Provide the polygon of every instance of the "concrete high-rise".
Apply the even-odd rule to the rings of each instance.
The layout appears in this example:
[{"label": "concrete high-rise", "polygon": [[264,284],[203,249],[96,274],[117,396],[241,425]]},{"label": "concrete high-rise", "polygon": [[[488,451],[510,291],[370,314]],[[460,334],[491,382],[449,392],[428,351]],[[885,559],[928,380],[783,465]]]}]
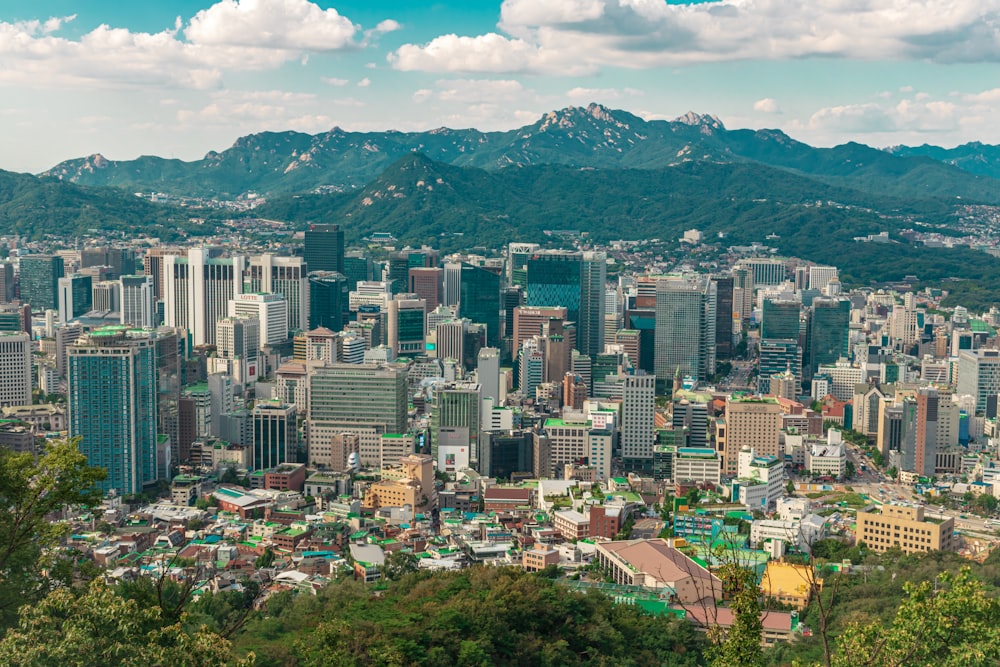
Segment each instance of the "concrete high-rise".
[{"label": "concrete high-rise", "polygon": [[153,328],[156,324],[154,313],[154,297],[153,290],[154,282],[152,276],[140,275],[123,275],[119,280],[121,304],[121,323],[141,328]]},{"label": "concrete high-rise", "polygon": [[750,448],[759,456],[779,456],[784,454],[780,450],[782,411],[781,405],[773,398],[740,398],[728,397],[726,404],[725,420],[723,437],[719,438],[719,447],[723,455],[723,474],[733,475],[737,474],[739,463],[739,453],[745,448]]},{"label": "concrete high-rise", "polygon": [[310,271],[335,271],[343,274],[345,253],[344,238],[344,230],[337,224],[313,224],[304,232],[304,259]]},{"label": "concrete high-rise", "polygon": [[149,276],[153,279],[153,283],[154,301],[158,301],[163,299],[166,293],[165,288],[165,257],[170,256],[186,257],[187,252],[187,248],[167,248],[159,247],[147,250],[143,260],[143,274]]},{"label": "concrete high-rise", "polygon": [[97,485],[105,492],[113,490],[120,494],[134,494],[168,474],[168,470],[159,470],[157,456],[157,376],[154,333],[128,330],[120,325],[99,329],[78,340],[68,353],[68,417],[70,437],[81,437],[80,450],[86,457],[89,465],[106,468],[108,477]]},{"label": "concrete high-rise", "polygon": [[271,346],[280,344],[288,339],[288,304],[280,294],[259,293],[241,294],[229,301],[228,317],[255,318],[260,322],[260,346]]},{"label": "concrete high-rise", "polygon": [[334,363],[312,369],[308,377],[309,423],[309,439],[317,437],[324,433],[344,432],[360,429],[371,429],[377,433],[405,433],[407,428],[407,371],[401,368],[376,364],[356,364]]},{"label": "concrete high-rise", "polygon": [[976,401],[976,413],[981,414],[986,412],[988,402],[990,398],[1000,394],[1000,351],[994,350],[962,350],[958,356],[957,395],[972,395]]},{"label": "concrete high-rise", "polygon": [[136,262],[135,251],[131,248],[109,247],[84,248],[80,254],[80,268],[102,266],[111,267],[106,279],[116,280],[123,275],[132,275],[136,273]]},{"label": "concrete high-rise", "polygon": [[23,405],[30,405],[32,401],[31,393],[32,387],[31,372],[32,354],[31,339],[27,333],[19,332],[0,332],[0,407]]},{"label": "concrete high-rise", "polygon": [[920,387],[915,397],[917,412],[914,457],[914,472],[927,477],[931,477],[935,475],[939,411],[939,397],[936,389],[929,387]]},{"label": "concrete high-rise", "polygon": [[673,378],[678,371],[685,376],[689,375],[700,380],[706,380],[715,374],[716,356],[716,284],[700,275],[670,276],[657,281],[656,295],[655,350],[654,365],[658,379]]},{"label": "concrete high-rise", "polygon": [[30,303],[33,312],[42,312],[46,310],[58,310],[58,280],[64,276],[64,259],[59,256],[35,255],[26,255],[19,258],[20,297],[22,301]]},{"label": "concrete high-rise", "polygon": [[220,258],[210,257],[211,251],[207,248],[190,248],[187,257],[167,256],[164,263],[166,294],[164,298],[164,323],[169,326],[190,330],[195,345],[215,344],[216,322],[228,315],[230,301],[243,293],[244,257]]},{"label": "concrete high-rise", "polygon": [[566,306],[561,307],[543,307],[539,308],[529,307],[516,307],[513,311],[513,339],[512,343],[514,351],[520,350],[525,341],[541,335],[543,327],[549,320],[554,319],[568,321]]},{"label": "concrete high-rise", "polygon": [[626,472],[652,473],[653,451],[656,440],[654,425],[656,378],[651,375],[632,375],[625,378],[623,390],[621,432],[621,441],[623,464]]},{"label": "concrete high-rise", "polygon": [[267,253],[262,255],[250,257],[246,272],[246,284],[249,292],[276,294],[282,296],[287,305],[287,324],[289,332],[309,330],[310,326],[309,320],[310,310],[310,296],[308,274],[312,270],[301,257],[283,257]]},{"label": "concrete high-rise", "polygon": [[481,387],[478,383],[459,382],[440,387],[435,391],[434,402],[431,412],[431,455],[437,462],[440,469],[470,466],[475,469],[479,461],[479,437],[481,425],[480,413],[482,396]]},{"label": "concrete high-rise", "polygon": [[443,302],[443,270],[439,267],[415,267],[409,269],[408,284],[408,292],[415,294],[426,302],[426,307],[429,312],[437,308]]}]

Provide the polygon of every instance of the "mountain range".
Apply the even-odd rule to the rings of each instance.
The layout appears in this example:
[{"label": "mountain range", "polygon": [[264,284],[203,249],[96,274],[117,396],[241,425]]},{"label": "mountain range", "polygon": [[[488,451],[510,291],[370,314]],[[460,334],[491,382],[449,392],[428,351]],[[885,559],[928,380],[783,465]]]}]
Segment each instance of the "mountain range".
[{"label": "mountain range", "polygon": [[959,197],[971,201],[1000,202],[1000,148],[973,144],[948,151],[927,147],[880,150],[853,142],[832,148],[816,148],[795,140],[778,130],[727,130],[715,116],[689,113],[673,121],[646,120],[627,112],[594,104],[548,112],[533,124],[501,133],[441,128],[423,132],[348,132],[339,128],[313,135],[295,132],[265,132],[241,137],[229,148],[192,162],[148,156],[126,161],[109,160],[100,154],[63,162],[40,175],[84,185],[115,186],[192,196],[233,197],[251,191],[270,195],[321,191],[346,192],[366,185],[399,159],[417,151],[437,162],[497,172],[512,168],[542,165],[562,165],[600,169],[664,169],[692,162],[763,164],[805,175],[829,184],[846,186],[874,193],[912,197]]}]

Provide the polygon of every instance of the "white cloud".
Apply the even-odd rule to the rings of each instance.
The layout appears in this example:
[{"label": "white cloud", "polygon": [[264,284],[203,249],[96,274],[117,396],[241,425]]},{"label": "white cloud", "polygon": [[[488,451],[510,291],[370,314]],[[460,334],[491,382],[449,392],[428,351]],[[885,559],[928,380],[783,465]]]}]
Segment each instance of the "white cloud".
[{"label": "white cloud", "polygon": [[333,51],[357,46],[354,40],[359,30],[351,21],[333,9],[324,10],[308,0],[223,0],[195,14],[183,34],[193,44],[251,47],[300,51]]},{"label": "white cloud", "polygon": [[371,83],[371,82],[370,78],[366,77],[358,81],[356,85],[359,87],[369,87]]},{"label": "white cloud", "polygon": [[779,105],[773,98],[762,98],[753,103],[753,110],[763,113],[774,114],[781,112]]},{"label": "white cloud", "polygon": [[329,85],[340,87],[347,85],[350,81],[348,79],[328,77],[321,77],[321,81]]},{"label": "white cloud", "polygon": [[396,69],[446,72],[535,72],[553,74],[591,73],[603,66],[643,68],[746,59],[788,59],[820,56],[868,60],[887,59],[929,60],[943,63],[1000,61],[1000,0],[956,3],[952,0],[825,0],[818,2],[792,2],[788,0],[724,0],[695,4],[671,4],[653,0],[503,0],[498,31],[475,36],[442,35],[425,44],[404,44],[388,57]]},{"label": "white cloud", "polygon": [[163,86],[209,90],[220,85],[224,72],[271,70],[289,62],[306,62],[310,53],[364,48],[367,38],[400,27],[395,21],[385,20],[366,33],[332,8],[324,10],[309,0],[221,0],[194,15],[186,25],[179,17],[173,27],[155,33],[137,32],[104,24],[75,39],[55,34],[74,16],[12,23],[0,21],[0,83],[14,83],[37,87],[110,87]]},{"label": "white cloud", "polygon": [[236,129],[242,133],[257,132],[268,130],[280,131],[289,130],[316,132],[328,129],[334,124],[331,117],[316,113],[316,95],[275,90],[257,91],[244,91],[226,90],[213,93],[208,103],[199,108],[178,109],[175,117],[180,126],[216,126]]}]

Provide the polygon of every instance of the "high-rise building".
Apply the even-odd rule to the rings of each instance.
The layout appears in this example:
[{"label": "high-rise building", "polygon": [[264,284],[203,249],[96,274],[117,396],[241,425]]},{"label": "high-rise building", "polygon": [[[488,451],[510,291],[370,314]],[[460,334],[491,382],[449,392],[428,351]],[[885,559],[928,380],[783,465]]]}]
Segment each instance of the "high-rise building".
[{"label": "high-rise building", "polygon": [[479,383],[463,382],[456,382],[437,389],[434,395],[434,402],[431,412],[431,455],[437,461],[439,469],[462,467],[461,463],[475,468],[479,461],[479,435],[481,424],[480,416],[482,393]]},{"label": "high-rise building", "polygon": [[121,306],[121,284],[117,281],[100,281],[93,283],[92,291],[92,306],[93,310],[103,312],[120,312]]},{"label": "high-rise building", "polygon": [[914,471],[920,475],[930,477],[935,475],[939,411],[939,397],[936,389],[929,387],[920,387],[917,392],[915,398],[917,410],[915,441]]},{"label": "high-rise building", "polygon": [[957,389],[957,395],[969,395],[974,397],[976,401],[976,412],[982,415],[986,412],[989,399],[1000,393],[1000,351],[994,350],[963,350],[958,354]]},{"label": "high-rise building", "polygon": [[344,230],[337,224],[314,224],[304,233],[304,259],[310,271],[335,271],[343,274],[345,270],[344,265],[345,254],[344,237]]},{"label": "high-rise building", "polygon": [[442,304],[443,296],[443,269],[436,267],[415,267],[409,269],[408,284],[407,292],[415,294],[426,302],[428,312],[432,311]]},{"label": "high-rise building", "polygon": [[84,248],[80,253],[80,267],[85,268],[99,266],[111,267],[106,279],[111,280],[116,280],[124,275],[132,275],[136,273],[136,264],[135,251],[130,248],[106,247]]},{"label": "high-rise building", "polygon": [[733,314],[734,310],[733,295],[734,282],[732,276],[720,276],[712,279],[716,284],[717,295],[716,316],[716,355],[717,361],[730,359],[732,355],[733,329]]},{"label": "high-rise building", "polygon": [[92,302],[92,277],[79,274],[72,274],[58,279],[58,301],[59,319],[60,323],[66,323],[81,316],[91,310]]},{"label": "high-rise building", "polygon": [[309,298],[309,313],[308,324],[311,329],[323,327],[335,332],[341,331],[344,327],[345,321],[345,316],[348,312],[349,294],[349,280],[342,274],[331,271],[313,271],[308,274]]},{"label": "high-rise building", "polygon": [[567,308],[563,307],[545,307],[541,308],[525,307],[518,307],[514,309],[513,320],[513,345],[515,350],[519,350],[526,341],[542,334],[543,327],[549,320],[554,319],[568,321]]},{"label": "high-rise building", "polygon": [[500,317],[501,308],[500,297],[500,275],[485,268],[461,263],[459,315],[476,323],[485,325],[487,345],[491,347],[499,347],[501,338]]},{"label": "high-rise building", "polygon": [[[226,317],[217,322],[217,354],[220,359],[227,361],[224,372],[231,374],[238,383],[243,384],[257,380],[260,374],[260,321],[255,317]],[[221,368],[216,365],[215,370],[220,373]]]},{"label": "high-rise building", "polygon": [[252,466],[255,470],[265,470],[273,468],[283,463],[296,461],[298,445],[297,439],[296,406],[275,400],[259,401],[254,405],[252,416],[253,422],[253,443]]},{"label": "high-rise building", "polygon": [[406,433],[408,416],[407,373],[405,368],[375,364],[357,364],[335,363],[311,369],[308,379],[308,445],[311,449],[316,443],[329,443],[332,436],[347,432],[360,433],[367,439],[386,433]]},{"label": "high-rise building", "polygon": [[607,257],[606,253],[588,251],[583,253],[581,265],[581,297],[579,313],[575,319],[577,328],[577,348],[582,354],[593,355],[604,351],[606,300],[607,296],[606,283]]},{"label": "high-rise building", "polygon": [[143,258],[143,274],[152,277],[153,281],[153,285],[154,301],[162,300],[165,296],[165,258],[172,255],[182,257],[186,256],[187,248],[169,248],[159,247],[147,250]]},{"label": "high-rise building", "polygon": [[813,300],[809,328],[809,337],[808,341],[810,376],[817,371],[820,364],[835,364],[839,359],[849,357],[849,331],[851,302],[846,299],[820,297]]},{"label": "high-rise building", "polygon": [[33,312],[42,312],[49,309],[58,310],[58,280],[64,276],[64,259],[59,256],[37,255],[26,255],[19,258],[20,297],[22,301],[30,303]]},{"label": "high-rise building", "polygon": [[425,345],[425,326],[426,304],[422,299],[397,298],[388,302],[388,345],[397,356],[413,356],[423,354]]},{"label": "high-rise building", "polygon": [[211,407],[209,428],[211,437],[221,437],[223,415],[234,412],[236,408],[235,385],[232,376],[222,373],[212,373],[207,376],[207,381]]},{"label": "high-rise building", "polygon": [[508,282],[512,285],[527,288],[527,266],[529,258],[540,249],[540,245],[536,243],[510,243],[508,246],[508,259],[507,263],[508,277]]},{"label": "high-rise building", "polygon": [[800,329],[800,319],[801,305],[798,301],[764,298],[763,303],[762,314],[763,318],[760,327],[760,339],[767,339],[798,340]]},{"label": "high-rise building", "polygon": [[267,253],[262,255],[251,257],[246,272],[246,290],[252,293],[267,293],[281,295],[287,304],[287,315],[289,332],[309,330],[310,326],[309,320],[310,310],[310,295],[308,273],[312,270],[301,257],[283,257]]},{"label": "high-rise building", "polygon": [[155,348],[156,333],[128,330],[121,325],[99,329],[78,340],[68,352],[68,417],[70,437],[81,437],[80,450],[87,457],[88,465],[106,468],[108,477],[97,485],[105,492],[113,490],[120,494],[134,494],[168,474],[167,470],[159,470],[157,456],[157,374]]},{"label": "high-rise building", "polygon": [[288,304],[280,294],[254,293],[237,295],[235,299],[229,300],[229,317],[256,318],[260,323],[260,346],[271,346],[280,344],[288,339]]},{"label": "high-rise building", "polygon": [[348,285],[348,291],[353,291],[358,282],[368,282],[373,280],[373,267],[371,259],[361,251],[353,251],[346,254],[344,260],[344,268],[343,275],[346,277]]},{"label": "high-rise building", "polygon": [[577,349],[584,354],[596,354],[603,351],[603,337],[605,298],[606,255],[602,253],[551,250],[534,252],[527,260],[527,305],[535,307],[566,307],[568,320],[577,323]]},{"label": "high-rise building", "polygon": [[753,274],[753,285],[758,287],[763,286],[779,285],[788,279],[788,267],[784,259],[773,258],[748,258],[737,261],[737,268],[746,269]]},{"label": "high-rise building", "polygon": [[32,387],[31,371],[32,363],[32,353],[31,339],[27,333],[19,332],[0,332],[0,407],[27,405],[32,403],[31,391]]},{"label": "high-rise building", "polygon": [[14,266],[12,262],[4,261],[0,263],[0,303],[11,303],[15,298]]},{"label": "high-rise building", "polygon": [[157,376],[157,432],[170,438],[173,460],[177,461],[188,460],[188,451],[181,451],[178,428],[180,391],[182,379],[181,368],[184,355],[182,351],[183,341],[176,330],[166,327],[159,327],[155,341]]},{"label": "high-rise building", "polygon": [[757,456],[774,457],[784,454],[780,450],[780,440],[782,420],[782,407],[774,398],[742,398],[729,396],[726,403],[725,432],[719,443],[723,456],[724,474],[735,475],[738,471],[740,453],[745,447],[753,450]]},{"label": "high-rise building", "polygon": [[477,362],[477,380],[481,387],[483,398],[492,398],[496,406],[502,404],[502,399],[506,392],[501,390],[500,362],[500,354],[498,349],[485,347],[479,350]]},{"label": "high-rise building", "polygon": [[655,362],[656,376],[661,379],[674,377],[678,371],[683,375],[689,375],[700,380],[706,380],[715,374],[716,325],[716,287],[714,282],[697,275],[671,276],[657,281],[656,295]]},{"label": "high-rise building", "polygon": [[169,326],[190,330],[195,345],[215,344],[216,322],[228,315],[230,301],[243,293],[244,257],[220,258],[210,257],[211,251],[206,248],[190,248],[187,257],[167,256],[164,263],[166,293],[164,299],[164,323]]},{"label": "high-rise building", "polygon": [[770,394],[775,392],[770,385],[771,376],[789,371],[791,372],[797,385],[801,390],[802,374],[802,350],[797,340],[769,339],[761,339],[759,347],[757,389],[760,394]]},{"label": "high-rise building", "polygon": [[623,390],[621,432],[621,441],[623,462],[626,472],[640,472],[644,474],[652,474],[653,450],[656,440],[654,425],[656,378],[650,375],[632,375],[625,378]]},{"label": "high-rise building", "polygon": [[123,275],[119,280],[121,299],[121,323],[142,328],[151,328],[155,326],[154,310],[153,277],[145,275]]}]

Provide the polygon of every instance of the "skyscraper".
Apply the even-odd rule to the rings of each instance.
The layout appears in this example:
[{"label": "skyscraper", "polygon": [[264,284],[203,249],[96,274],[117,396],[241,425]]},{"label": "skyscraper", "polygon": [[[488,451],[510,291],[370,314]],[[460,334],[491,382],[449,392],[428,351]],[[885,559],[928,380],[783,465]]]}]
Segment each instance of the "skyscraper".
[{"label": "skyscraper", "polygon": [[656,377],[650,375],[626,376],[623,391],[621,433],[622,457],[626,472],[652,473],[653,450],[656,440],[654,425]]},{"label": "skyscraper", "polygon": [[658,379],[673,378],[678,371],[683,375],[689,375],[700,380],[706,380],[715,374],[715,360],[716,286],[714,282],[701,275],[690,274],[685,276],[669,276],[656,282],[655,357],[654,365]]},{"label": "skyscraper", "polygon": [[487,346],[498,347],[500,343],[500,282],[500,275],[484,268],[463,263],[461,267],[460,288],[459,315],[476,323],[482,324],[486,326]]},{"label": "skyscraper", "polygon": [[58,299],[59,319],[60,323],[66,323],[81,316],[92,309],[92,280],[90,276],[85,276],[77,273],[67,276],[58,279]]},{"label": "skyscraper", "polygon": [[0,407],[20,405],[30,405],[32,401],[31,394],[32,385],[31,374],[32,352],[31,339],[27,333],[19,332],[0,332]]},{"label": "skyscraper", "polygon": [[297,444],[296,406],[275,400],[256,402],[252,413],[253,425],[253,444],[252,467],[257,470],[265,470],[273,468],[282,463],[296,460]]},{"label": "skyscraper", "polygon": [[809,344],[810,376],[815,373],[820,364],[834,364],[839,359],[849,357],[849,330],[851,303],[848,299],[826,298],[817,298],[813,300],[811,316],[809,324]]},{"label": "skyscraper", "polygon": [[135,251],[130,248],[104,247],[84,248],[80,254],[80,267],[85,268],[97,266],[107,266],[112,268],[106,278],[113,281],[124,275],[133,275],[136,271]]},{"label": "skyscraper", "polygon": [[313,224],[304,234],[304,259],[309,271],[336,271],[343,274],[345,253],[344,238],[344,230],[335,224]]},{"label": "skyscraper", "polygon": [[165,258],[164,267],[165,276],[164,321],[166,325],[189,330],[192,334],[195,345],[214,344],[216,322],[228,315],[229,301],[243,293],[244,257],[220,258],[210,257],[210,250],[206,248],[190,248],[187,257],[169,256]]},{"label": "skyscraper", "polygon": [[592,355],[603,351],[603,337],[605,302],[606,255],[602,253],[551,250],[534,252],[527,260],[527,295],[526,302],[528,306],[543,307],[566,306],[569,320],[577,323],[577,348],[581,353]]},{"label": "skyscraper", "polygon": [[797,301],[789,300],[780,300],[765,298],[763,302],[763,317],[761,325],[761,339],[799,340],[801,304]]},{"label": "skyscraper", "polygon": [[722,276],[713,279],[717,287],[716,328],[716,353],[717,361],[727,360],[732,357],[733,325],[733,310],[734,306],[733,299],[734,281],[731,276]]},{"label": "skyscraper", "polygon": [[341,331],[345,323],[345,315],[348,311],[349,287],[348,279],[342,274],[331,271],[313,271],[308,274],[309,294],[309,314],[308,323],[310,329],[324,327],[335,332]]},{"label": "skyscraper", "polygon": [[228,316],[232,317],[257,318],[260,323],[260,346],[277,345],[288,339],[288,318],[287,303],[280,294],[258,293],[236,295],[235,299],[230,300]]},{"label": "skyscraper", "polygon": [[13,301],[15,297],[14,266],[11,262],[5,261],[0,263],[0,303],[9,303]]},{"label": "skyscraper", "polygon": [[33,312],[41,312],[50,309],[55,311],[58,307],[58,280],[64,276],[64,261],[62,257],[42,255],[26,255],[19,258],[20,280],[20,294],[21,300],[30,303]]},{"label": "skyscraper", "polygon": [[450,384],[437,390],[434,397],[434,403],[431,413],[431,445],[432,457],[437,460],[439,469],[454,468],[456,464],[447,462],[450,455],[455,462],[464,459],[474,468],[478,465],[479,457],[478,443],[481,424],[480,416],[482,393],[479,383],[462,383]]},{"label": "skyscraper", "polygon": [[281,295],[287,304],[288,331],[305,331],[310,327],[308,318],[310,314],[308,272],[312,270],[301,257],[282,257],[267,253],[262,255],[251,257],[246,271],[248,291],[252,293],[268,293]]},{"label": "skyscraper", "polygon": [[138,493],[168,472],[157,469],[157,376],[154,333],[131,331],[120,325],[99,329],[82,338],[68,352],[68,416],[70,437],[81,437],[80,448],[89,465],[106,468],[108,477],[98,485],[105,492],[115,489],[120,495]]},{"label": "skyscraper", "polygon": [[121,323],[142,328],[150,328],[155,326],[153,289],[154,283],[152,276],[140,275],[124,275],[119,279],[121,306]]}]

